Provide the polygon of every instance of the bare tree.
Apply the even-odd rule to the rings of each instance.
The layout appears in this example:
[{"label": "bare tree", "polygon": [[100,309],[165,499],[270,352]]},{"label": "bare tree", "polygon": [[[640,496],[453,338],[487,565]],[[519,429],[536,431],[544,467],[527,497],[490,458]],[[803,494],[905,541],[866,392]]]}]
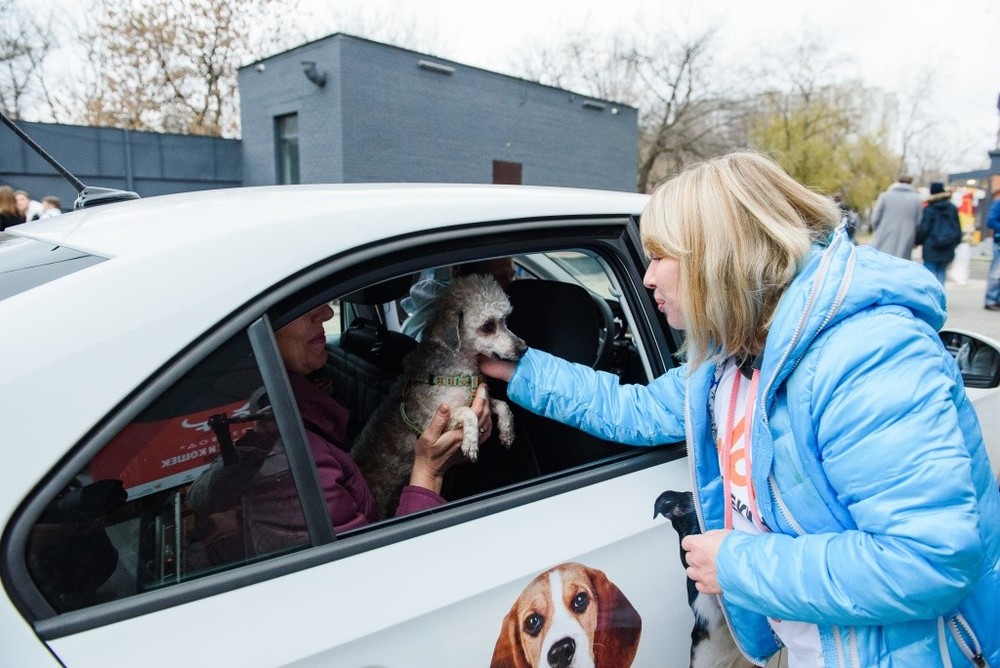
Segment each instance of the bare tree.
[{"label": "bare tree", "polygon": [[638,107],[640,119],[637,173],[637,191],[647,192],[663,177],[690,162],[723,152],[738,140],[739,134],[732,131],[740,126],[741,105],[732,97],[720,93],[721,87],[712,72],[711,46],[715,30],[709,29],[688,37],[680,37],[658,27],[655,32],[642,28],[618,32],[608,37],[592,31],[579,31],[555,46],[537,47],[523,55],[513,68],[529,79]]},{"label": "bare tree", "polygon": [[44,85],[44,79],[40,76],[44,62],[51,53],[55,43],[52,29],[43,15],[26,7],[24,3],[16,0],[0,0],[0,107],[7,116],[20,119],[33,108],[48,101],[48,92]]},{"label": "bare tree", "polygon": [[885,108],[886,98],[881,92],[864,86],[850,71],[853,65],[848,58],[827,48],[820,32],[806,28],[760,56],[761,73],[757,79],[761,87],[747,100],[753,114],[748,136],[750,146],[773,156],[794,179],[829,194],[840,194],[851,208],[864,212],[897,174],[898,155],[891,148]]},{"label": "bare tree", "polygon": [[205,135],[237,136],[239,132],[237,68],[299,36],[280,29],[278,14],[284,4],[277,0],[96,0],[92,15],[98,17],[92,29],[83,35],[89,61],[97,71],[83,96],[83,120],[88,124]]}]

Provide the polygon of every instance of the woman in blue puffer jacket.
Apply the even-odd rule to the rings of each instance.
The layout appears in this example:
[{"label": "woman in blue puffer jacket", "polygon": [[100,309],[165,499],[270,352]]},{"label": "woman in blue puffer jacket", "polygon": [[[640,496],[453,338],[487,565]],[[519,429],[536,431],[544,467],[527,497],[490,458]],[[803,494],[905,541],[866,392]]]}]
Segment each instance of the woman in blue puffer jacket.
[{"label": "woman in blue puffer jacket", "polygon": [[941,285],[919,265],[850,243],[833,202],[798,184],[768,158],[752,153],[735,153],[691,167],[655,191],[640,220],[644,249],[652,260],[643,280],[672,327],[685,330],[685,363],[645,386],[621,386],[617,378],[531,350],[516,364],[482,360],[482,372],[509,381],[508,397],[521,405],[604,438],[638,446],[686,439],[701,533],[684,539],[690,575],[702,592],[718,595],[739,648],[760,666],[784,644],[791,666],[1000,666],[1000,496],[977,419],[955,362],[936,334],[946,318]]}]

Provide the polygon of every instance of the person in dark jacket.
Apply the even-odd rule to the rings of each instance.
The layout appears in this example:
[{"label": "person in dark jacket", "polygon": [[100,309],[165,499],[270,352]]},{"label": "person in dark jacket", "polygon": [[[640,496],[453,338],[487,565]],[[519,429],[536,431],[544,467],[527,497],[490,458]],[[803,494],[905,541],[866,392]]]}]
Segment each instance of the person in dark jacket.
[{"label": "person in dark jacket", "polygon": [[[327,358],[323,325],[334,313],[325,303],[278,330],[275,336],[305,428],[306,434],[334,529],[339,532],[363,526],[380,519],[369,485],[345,448],[349,411],[330,396],[323,383],[315,383],[308,377],[323,367]],[[290,477],[284,449],[271,423],[261,422],[235,444],[238,456],[227,465],[222,456],[193,482],[186,499],[190,507],[204,515],[228,510],[242,501],[247,546],[254,554],[263,554],[307,542],[308,534],[298,500],[298,493]],[[460,450],[463,434],[461,429],[445,431],[451,411],[442,404],[415,444],[412,473],[395,512],[395,517],[442,505],[447,501],[440,495],[445,472],[454,464],[465,460]],[[492,424],[484,385],[480,387],[471,408],[480,416],[480,442],[491,436]]]},{"label": "person in dark jacket", "polygon": [[924,266],[931,271],[941,283],[945,283],[948,265],[954,260],[956,248],[961,241],[962,233],[957,207],[949,201],[951,194],[945,190],[943,183],[933,182],[930,186],[930,196],[923,211],[920,225],[917,232],[916,243],[922,246],[922,254]]}]

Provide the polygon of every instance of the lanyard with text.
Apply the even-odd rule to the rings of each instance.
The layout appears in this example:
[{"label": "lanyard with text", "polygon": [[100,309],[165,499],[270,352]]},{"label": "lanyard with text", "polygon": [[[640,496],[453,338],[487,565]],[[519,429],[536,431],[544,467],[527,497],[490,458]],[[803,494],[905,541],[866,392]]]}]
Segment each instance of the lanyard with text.
[{"label": "lanyard with text", "polygon": [[[740,386],[743,375],[737,368],[732,385],[729,404],[721,451],[721,465],[724,489],[725,529],[733,529],[732,486],[731,458],[733,442],[734,425]],[[746,399],[744,417],[744,449],[745,455],[747,488],[750,505],[756,518],[758,514],[754,487],[751,475],[751,418],[759,383],[760,369],[753,369],[751,380]],[[754,523],[759,525],[758,519]]]}]

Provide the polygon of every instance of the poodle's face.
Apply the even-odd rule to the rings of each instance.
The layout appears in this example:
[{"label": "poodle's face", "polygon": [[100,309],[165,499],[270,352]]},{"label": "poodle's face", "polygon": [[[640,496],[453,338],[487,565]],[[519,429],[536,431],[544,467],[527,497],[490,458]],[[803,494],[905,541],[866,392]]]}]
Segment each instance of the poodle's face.
[{"label": "poodle's face", "polygon": [[446,331],[442,331],[444,338],[454,350],[467,353],[478,354],[494,358],[515,361],[521,357],[526,349],[526,343],[507,328],[506,318],[512,310],[507,296],[493,277],[485,275],[473,275],[456,279],[448,288],[442,302],[445,330],[450,330],[453,337]]}]

